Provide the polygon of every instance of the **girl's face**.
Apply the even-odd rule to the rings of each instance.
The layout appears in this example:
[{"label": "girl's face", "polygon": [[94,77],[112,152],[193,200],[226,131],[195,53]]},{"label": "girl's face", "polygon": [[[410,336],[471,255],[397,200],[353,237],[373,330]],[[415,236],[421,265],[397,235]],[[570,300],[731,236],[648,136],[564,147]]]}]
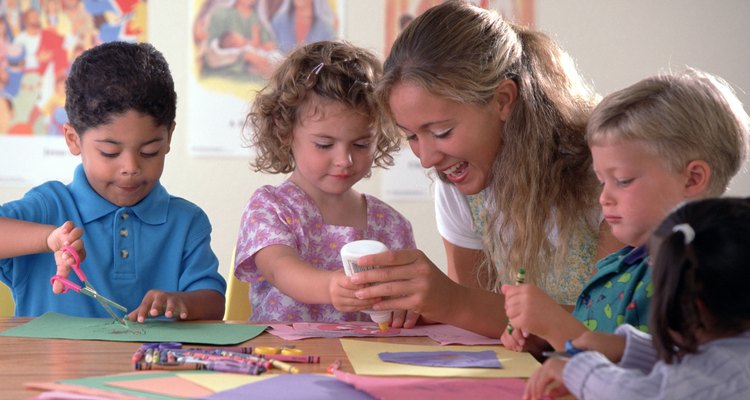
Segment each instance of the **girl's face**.
[{"label": "girl's face", "polygon": [[495,99],[486,105],[465,104],[432,95],[424,89],[408,81],[396,84],[392,89],[389,100],[391,109],[396,122],[404,133],[413,152],[420,160],[424,168],[434,168],[442,173],[464,194],[468,195],[480,192],[489,185],[492,166],[501,148],[503,119],[502,108]]},{"label": "girl's face", "polygon": [[292,151],[295,162],[295,168],[290,179],[313,198],[331,195],[337,196],[345,193],[356,183],[370,172],[374,157],[375,143],[370,126],[370,119],[338,102],[313,98],[302,108],[299,120],[293,129],[292,142]]},{"label": "girl's face", "polygon": [[602,186],[599,200],[603,210],[604,217],[611,227],[613,235],[622,242],[634,246],[640,246],[646,242],[650,234],[667,215],[674,208],[688,197],[686,193],[689,177],[686,173],[670,171],[663,160],[656,156],[641,142],[630,141],[613,144],[591,145],[594,170]]},{"label": "girl's face", "polygon": [[64,133],[67,145],[72,154],[81,155],[84,171],[91,187],[101,196],[116,205],[122,207],[135,205],[148,195],[159,180],[163,170],[165,157],[170,148],[171,130],[163,126],[156,126],[153,117],[130,110],[124,114],[114,117],[111,123],[88,129],[81,136],[68,124],[64,124]]}]

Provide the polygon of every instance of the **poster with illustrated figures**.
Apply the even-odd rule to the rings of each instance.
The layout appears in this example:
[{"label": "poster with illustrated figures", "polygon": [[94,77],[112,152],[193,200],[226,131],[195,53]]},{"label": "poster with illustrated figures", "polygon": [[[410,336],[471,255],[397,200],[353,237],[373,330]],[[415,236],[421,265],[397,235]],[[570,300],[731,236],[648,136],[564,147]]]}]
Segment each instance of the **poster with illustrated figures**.
[{"label": "poster with illustrated figures", "polygon": [[294,48],[305,43],[339,38],[341,26],[336,0],[194,0],[191,21],[192,33],[191,56],[187,98],[188,102],[189,154],[196,156],[239,156],[246,157],[251,154],[242,139],[245,119],[255,93],[262,88],[279,62]]},{"label": "poster with illustrated figures", "polygon": [[72,60],[85,50],[100,43],[118,40],[133,42],[146,40],[147,0],[1,0],[0,5],[0,185],[5,186],[37,184],[49,180],[69,181],[78,159],[69,154],[62,135],[62,125],[68,121],[65,111],[65,83]]}]

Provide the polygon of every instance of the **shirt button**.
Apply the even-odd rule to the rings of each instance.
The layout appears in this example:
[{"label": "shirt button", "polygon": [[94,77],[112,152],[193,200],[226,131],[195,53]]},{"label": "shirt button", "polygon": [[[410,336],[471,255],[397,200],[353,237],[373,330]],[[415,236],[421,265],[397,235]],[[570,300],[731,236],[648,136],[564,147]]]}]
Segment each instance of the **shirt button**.
[{"label": "shirt button", "polygon": [[124,259],[128,258],[129,254],[128,251],[123,249],[120,253],[122,258]]},{"label": "shirt button", "polygon": [[128,237],[128,230],[126,228],[122,228],[119,232],[120,236],[124,237]]},{"label": "shirt button", "polygon": [[129,218],[129,214],[128,213],[125,213],[121,214],[121,219],[123,220],[127,220]]}]

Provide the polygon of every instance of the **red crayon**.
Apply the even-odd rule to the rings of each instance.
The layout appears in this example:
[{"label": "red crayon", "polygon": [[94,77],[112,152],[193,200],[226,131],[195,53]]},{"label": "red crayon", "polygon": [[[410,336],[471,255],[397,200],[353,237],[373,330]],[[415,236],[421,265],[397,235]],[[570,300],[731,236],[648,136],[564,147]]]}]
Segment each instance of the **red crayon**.
[{"label": "red crayon", "polygon": [[297,363],[320,363],[320,357],[313,355],[293,355],[271,354],[267,354],[259,356],[259,357],[271,360],[277,360],[286,362]]},{"label": "red crayon", "polygon": [[134,369],[137,370],[202,370],[206,369],[204,365],[199,363],[191,363],[169,364],[163,364],[149,363],[139,362],[134,364]]}]

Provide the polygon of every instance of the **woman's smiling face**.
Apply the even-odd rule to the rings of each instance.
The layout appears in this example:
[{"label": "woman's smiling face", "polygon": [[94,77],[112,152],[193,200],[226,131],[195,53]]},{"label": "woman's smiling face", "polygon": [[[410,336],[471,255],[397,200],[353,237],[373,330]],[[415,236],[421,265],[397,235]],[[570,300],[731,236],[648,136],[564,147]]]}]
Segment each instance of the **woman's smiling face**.
[{"label": "woman's smiling face", "polygon": [[393,87],[390,96],[390,107],[397,124],[404,133],[414,154],[419,158],[424,168],[434,168],[440,172],[464,194],[468,195],[480,192],[489,185],[492,166],[500,150],[502,141],[503,107],[494,99],[485,105],[460,103],[452,100],[436,96],[415,84],[408,82],[400,82]]}]

